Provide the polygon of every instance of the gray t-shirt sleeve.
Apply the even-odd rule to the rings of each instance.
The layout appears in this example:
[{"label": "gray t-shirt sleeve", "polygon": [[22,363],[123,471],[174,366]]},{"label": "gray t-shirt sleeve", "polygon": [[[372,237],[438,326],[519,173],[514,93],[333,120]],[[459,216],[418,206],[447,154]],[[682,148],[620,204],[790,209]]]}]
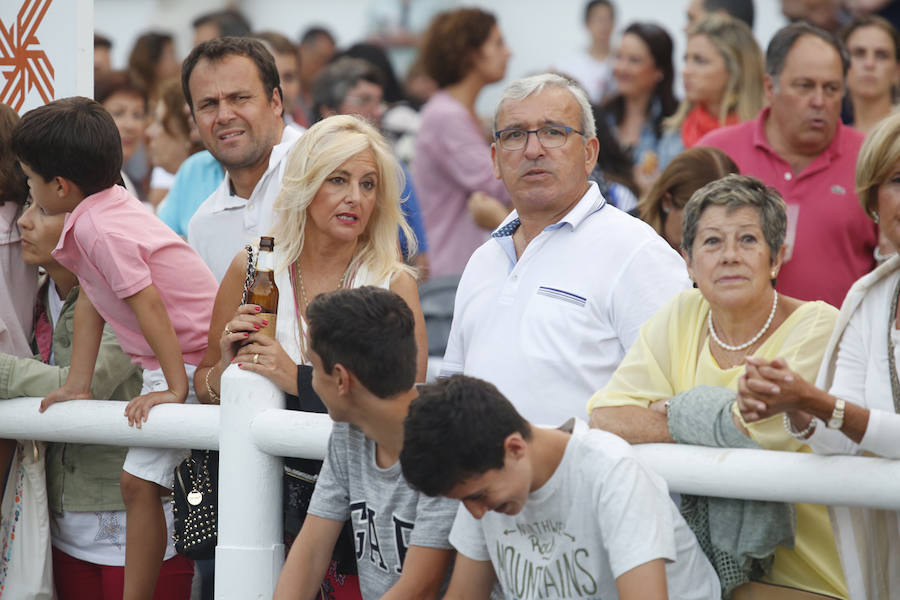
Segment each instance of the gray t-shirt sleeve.
[{"label": "gray t-shirt sleeve", "polygon": [[348,428],[345,423],[335,423],[330,436],[326,455],[316,483],[315,487],[308,509],[308,513],[320,517],[340,521],[349,519],[350,511],[349,484],[347,473],[347,460]]},{"label": "gray t-shirt sleeve", "polygon": [[410,545],[441,549],[451,549],[452,545],[449,541],[449,534],[453,524],[457,509],[461,505],[457,500],[441,497],[428,497],[420,492],[416,508],[416,517],[415,526],[410,537]]}]

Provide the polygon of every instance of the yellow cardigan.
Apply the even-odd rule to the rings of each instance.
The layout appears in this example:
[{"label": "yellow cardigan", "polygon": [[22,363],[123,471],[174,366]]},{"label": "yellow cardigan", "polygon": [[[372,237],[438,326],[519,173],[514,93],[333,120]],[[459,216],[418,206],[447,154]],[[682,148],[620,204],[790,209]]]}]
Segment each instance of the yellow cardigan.
[{"label": "yellow cardigan", "polygon": [[[712,385],[737,389],[738,378],[744,373],[744,366],[723,369],[718,366],[709,349],[709,339],[706,325],[709,305],[697,289],[683,291],[667,303],[643,326],[638,337],[605,387],[593,395],[588,402],[588,413],[595,408],[629,405],[647,407],[654,401],[668,398],[699,385]],[[797,530],[794,549],[779,547],[776,551],[772,572],[766,581],[842,598],[848,596],[826,508],[819,505],[797,504]],[[806,302],[792,313],[755,352],[754,356],[767,359],[784,358],[793,370],[809,382],[815,379],[838,313],[837,309],[823,302]],[[783,428],[781,414],[755,423],[744,423],[754,441],[765,449],[810,452],[809,448],[788,435]]]}]

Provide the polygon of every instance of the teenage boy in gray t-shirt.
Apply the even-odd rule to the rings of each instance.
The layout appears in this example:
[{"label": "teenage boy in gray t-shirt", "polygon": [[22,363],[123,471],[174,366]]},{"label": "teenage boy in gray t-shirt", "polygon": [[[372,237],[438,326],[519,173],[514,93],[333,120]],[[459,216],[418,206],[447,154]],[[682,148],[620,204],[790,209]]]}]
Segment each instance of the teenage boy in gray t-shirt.
[{"label": "teenage boy in gray t-shirt", "polygon": [[302,529],[291,549],[275,590],[275,600],[316,598],[344,521],[352,519],[360,586],[363,598],[436,598],[445,579],[452,552],[448,537],[459,502],[443,498],[431,498],[410,488],[402,474],[399,459],[403,438],[403,422],[410,402],[415,398],[416,349],[413,314],[401,296],[380,288],[364,287],[351,290],[340,290],[318,296],[307,308],[310,356],[313,367],[313,387],[326,406],[334,424],[327,451]]}]

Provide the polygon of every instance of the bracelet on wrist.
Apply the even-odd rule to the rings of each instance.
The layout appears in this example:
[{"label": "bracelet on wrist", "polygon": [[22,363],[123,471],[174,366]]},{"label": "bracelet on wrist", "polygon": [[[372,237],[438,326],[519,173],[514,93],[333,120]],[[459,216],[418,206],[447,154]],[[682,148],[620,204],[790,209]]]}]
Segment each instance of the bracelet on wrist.
[{"label": "bracelet on wrist", "polygon": [[220,396],[212,389],[209,378],[214,366],[211,366],[207,371],[205,378],[205,383],[208,394],[211,402],[215,404],[220,404]]},{"label": "bracelet on wrist", "polygon": [[787,413],[783,413],[783,422],[786,432],[794,438],[801,441],[807,440],[816,428],[816,418],[811,418],[809,423],[802,431],[795,431],[790,418]]}]

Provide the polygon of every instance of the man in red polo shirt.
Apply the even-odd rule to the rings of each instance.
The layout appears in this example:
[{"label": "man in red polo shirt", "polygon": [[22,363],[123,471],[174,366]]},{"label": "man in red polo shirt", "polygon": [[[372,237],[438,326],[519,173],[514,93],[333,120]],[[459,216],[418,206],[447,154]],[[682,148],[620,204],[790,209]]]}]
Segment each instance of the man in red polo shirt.
[{"label": "man in red polo shirt", "polygon": [[779,190],[788,205],[787,259],[779,274],[777,289],[784,294],[805,300],[822,300],[839,307],[852,283],[874,267],[874,250],[878,241],[878,229],[860,208],[855,191],[856,160],[864,135],[840,123],[840,113],[845,77],[849,62],[843,46],[830,33],[805,23],[793,23],[775,33],[767,49],[765,87],[768,104],[755,120],[713,131],[702,138],[698,145],[717,147],[731,156],[743,174],[754,176]]}]

